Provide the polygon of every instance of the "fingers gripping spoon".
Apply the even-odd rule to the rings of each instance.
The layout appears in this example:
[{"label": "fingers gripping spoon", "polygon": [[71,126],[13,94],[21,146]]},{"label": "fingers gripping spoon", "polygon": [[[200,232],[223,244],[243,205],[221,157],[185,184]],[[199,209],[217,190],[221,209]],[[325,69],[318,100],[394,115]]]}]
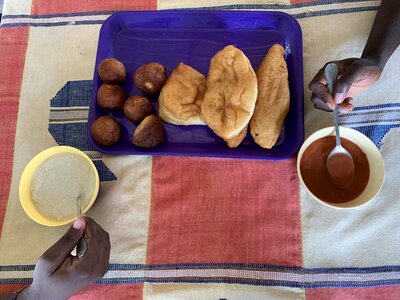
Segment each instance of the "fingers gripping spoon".
[{"label": "fingers gripping spoon", "polygon": [[[338,120],[338,108],[337,103],[333,113],[336,135],[336,145],[334,149],[329,153],[327,160],[327,169],[332,183],[341,189],[346,189],[352,184],[354,176],[354,161],[351,155],[341,144]],[[339,72],[337,65],[333,63],[329,63],[325,68],[325,75],[327,82],[327,86],[330,94],[333,95],[333,88]]]}]

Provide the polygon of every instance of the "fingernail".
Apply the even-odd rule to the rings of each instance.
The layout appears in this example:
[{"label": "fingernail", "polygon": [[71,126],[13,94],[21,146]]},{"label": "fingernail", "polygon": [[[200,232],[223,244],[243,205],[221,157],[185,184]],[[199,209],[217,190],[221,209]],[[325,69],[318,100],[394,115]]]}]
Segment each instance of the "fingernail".
[{"label": "fingernail", "polygon": [[73,228],[75,229],[79,229],[81,228],[83,224],[82,220],[78,219],[76,219],[73,224]]},{"label": "fingernail", "polygon": [[335,103],[339,104],[343,102],[344,96],[344,94],[340,93],[336,93],[334,97]]},{"label": "fingernail", "polygon": [[335,109],[335,105],[330,102],[327,103],[328,107],[332,110]]},{"label": "fingernail", "polygon": [[350,106],[348,106],[344,108],[339,106],[338,112],[342,114],[346,114],[350,112],[352,109],[352,107]]}]

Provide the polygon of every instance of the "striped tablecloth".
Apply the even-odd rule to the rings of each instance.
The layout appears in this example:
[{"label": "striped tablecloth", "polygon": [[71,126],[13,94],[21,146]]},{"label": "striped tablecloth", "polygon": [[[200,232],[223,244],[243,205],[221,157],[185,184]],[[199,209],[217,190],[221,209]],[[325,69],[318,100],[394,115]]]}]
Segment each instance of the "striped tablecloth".
[{"label": "striped tablecloth", "polygon": [[[99,198],[89,214],[110,233],[112,245],[110,270],[103,279],[82,291],[74,299],[353,299],[400,299],[400,158],[397,141],[400,137],[400,98],[399,49],[391,58],[378,84],[367,92],[356,97],[354,113],[341,117],[342,124],[358,129],[371,138],[379,148],[385,160],[386,176],[382,191],[376,199],[362,208],[344,211],[327,208],[313,201],[299,184],[295,167],[296,157],[280,162],[231,159],[101,155],[89,145],[86,135],[86,122],[99,30],[105,19],[113,13],[122,10],[154,10],[184,8],[285,11],[297,18],[303,31],[304,53],[304,81],[306,85],[321,66],[329,60],[360,56],[380,1],[361,0],[293,1],[244,0],[192,1],[164,0],[139,1],[5,0],[0,30],[0,217],[0,293],[9,292],[31,281],[34,265],[38,257],[64,233],[66,227],[50,228],[39,225],[30,220],[19,205],[18,184],[22,170],[31,158],[43,149],[57,145],[70,145],[86,151],[94,161],[100,173],[101,183]],[[313,109],[309,90],[305,87],[305,118],[306,136],[318,129],[332,124],[330,115]]]}]

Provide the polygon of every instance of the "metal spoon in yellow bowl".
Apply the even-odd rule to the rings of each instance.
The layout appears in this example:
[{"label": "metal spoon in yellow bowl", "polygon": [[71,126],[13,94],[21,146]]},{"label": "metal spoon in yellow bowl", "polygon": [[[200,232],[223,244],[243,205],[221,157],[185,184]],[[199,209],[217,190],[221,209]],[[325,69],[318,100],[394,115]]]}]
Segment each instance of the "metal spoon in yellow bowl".
[{"label": "metal spoon in yellow bowl", "polygon": [[[86,233],[85,231],[84,235],[79,241],[76,247],[76,256],[79,258],[84,256],[87,250],[87,238]],[[77,198],[77,217],[79,218],[82,212],[81,203],[81,197],[80,194]]]}]

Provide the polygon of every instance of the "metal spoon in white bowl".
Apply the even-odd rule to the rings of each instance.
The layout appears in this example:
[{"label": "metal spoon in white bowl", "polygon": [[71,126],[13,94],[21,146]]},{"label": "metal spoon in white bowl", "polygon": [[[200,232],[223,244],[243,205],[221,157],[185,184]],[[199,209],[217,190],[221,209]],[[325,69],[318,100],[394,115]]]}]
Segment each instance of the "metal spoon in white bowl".
[{"label": "metal spoon in white bowl", "polygon": [[[335,126],[336,136],[336,145],[334,149],[329,153],[327,160],[327,169],[332,183],[336,186],[341,189],[345,189],[349,187],[352,183],[354,178],[354,161],[351,155],[341,144],[338,120],[338,107],[337,104],[334,110],[333,109],[333,114]],[[327,82],[327,86],[330,94],[333,95],[333,88],[339,72],[337,65],[333,63],[331,63],[326,66],[324,71]]]}]

